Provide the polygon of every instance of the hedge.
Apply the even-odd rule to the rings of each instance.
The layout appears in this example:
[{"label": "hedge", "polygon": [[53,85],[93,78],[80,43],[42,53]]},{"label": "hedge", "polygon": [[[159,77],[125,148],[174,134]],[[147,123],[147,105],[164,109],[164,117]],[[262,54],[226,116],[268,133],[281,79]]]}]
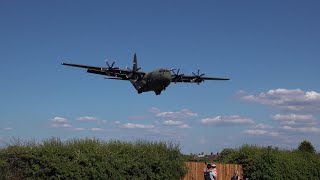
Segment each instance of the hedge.
[{"label": "hedge", "polygon": [[228,148],[226,152],[222,151],[222,153],[226,155],[221,160],[222,162],[240,164],[243,166],[244,174],[246,178],[253,179],[265,180],[280,179],[300,180],[301,179],[316,180],[320,179],[320,159],[319,155],[310,153],[293,150],[292,151],[286,150],[279,150],[278,148],[268,147],[261,147],[250,145],[245,145],[240,148],[232,150],[231,152]]},{"label": "hedge", "polygon": [[133,143],[116,141],[103,142],[93,139],[77,139],[66,141],[62,141],[57,138],[53,138],[39,143],[30,142],[24,143],[16,143],[0,150],[0,179],[115,179],[119,180],[126,179],[178,179],[184,176],[186,172],[183,156],[180,152],[179,145],[171,143],[158,142],[138,141]]}]

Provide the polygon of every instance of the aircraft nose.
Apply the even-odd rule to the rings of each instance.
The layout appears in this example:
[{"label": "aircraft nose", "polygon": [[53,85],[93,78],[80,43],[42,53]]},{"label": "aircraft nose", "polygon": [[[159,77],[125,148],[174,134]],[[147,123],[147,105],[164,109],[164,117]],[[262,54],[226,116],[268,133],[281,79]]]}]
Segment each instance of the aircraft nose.
[{"label": "aircraft nose", "polygon": [[169,84],[171,82],[172,76],[170,72],[166,72],[163,77],[163,78],[166,82],[166,84]]}]

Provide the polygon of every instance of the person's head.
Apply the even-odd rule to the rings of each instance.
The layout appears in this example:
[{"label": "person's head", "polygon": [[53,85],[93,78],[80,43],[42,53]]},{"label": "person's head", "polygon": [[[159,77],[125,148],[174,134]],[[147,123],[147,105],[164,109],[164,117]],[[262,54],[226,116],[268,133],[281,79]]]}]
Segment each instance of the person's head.
[{"label": "person's head", "polygon": [[211,164],[212,168],[216,168],[216,164]]},{"label": "person's head", "polygon": [[217,167],[216,166],[215,164],[207,164],[207,168],[209,169],[213,169]]},{"label": "person's head", "polygon": [[238,175],[239,174],[237,169],[236,171],[235,169],[234,175]]}]

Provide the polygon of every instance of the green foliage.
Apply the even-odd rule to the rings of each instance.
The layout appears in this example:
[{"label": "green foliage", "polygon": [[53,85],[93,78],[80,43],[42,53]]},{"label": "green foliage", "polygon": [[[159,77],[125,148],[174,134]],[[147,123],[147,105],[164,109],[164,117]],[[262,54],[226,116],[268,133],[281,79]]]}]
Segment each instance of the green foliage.
[{"label": "green foliage", "polygon": [[[275,179],[312,179],[319,179],[320,175],[320,155],[312,154],[308,152],[300,151],[293,151],[279,150],[278,148],[268,147],[260,147],[249,145],[245,145],[240,148],[236,149],[227,156],[222,159],[221,158],[222,162],[229,163],[241,164],[243,167],[245,177],[252,179],[268,180]],[[228,149],[227,152],[231,152]]]},{"label": "green foliage", "polygon": [[304,152],[308,152],[314,154],[316,152],[314,147],[309,141],[305,140],[303,142],[302,141],[298,147],[298,150]]},{"label": "green foliage", "polygon": [[222,150],[219,155],[219,161],[224,161],[222,160],[227,161],[228,158],[233,156],[231,155],[237,151],[231,148],[226,148]]},{"label": "green foliage", "polygon": [[102,142],[90,139],[80,140],[76,139],[64,142],[56,138],[52,138],[39,144],[31,143],[12,145],[0,151],[0,179],[120,179],[178,179],[186,174],[186,169],[184,163],[184,159],[180,152],[179,146],[171,143],[140,141],[133,143],[119,142],[121,141]]}]

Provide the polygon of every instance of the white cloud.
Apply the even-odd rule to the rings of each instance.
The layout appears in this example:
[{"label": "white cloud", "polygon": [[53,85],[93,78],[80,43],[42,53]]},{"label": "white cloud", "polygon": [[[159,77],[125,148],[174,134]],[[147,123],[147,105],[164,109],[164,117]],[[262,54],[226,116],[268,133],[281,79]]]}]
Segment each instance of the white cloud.
[{"label": "white cloud", "polygon": [[274,120],[279,121],[310,121],[314,120],[314,119],[313,115],[307,115],[291,114],[284,114],[286,115],[280,114],[275,114],[277,115],[273,115],[270,117]]},{"label": "white cloud", "polygon": [[85,131],[87,129],[83,128],[74,128],[75,131]]},{"label": "white cloud", "polygon": [[281,125],[294,125],[298,124],[294,121],[284,121],[279,124]]},{"label": "white cloud", "polygon": [[249,118],[245,118],[238,115],[233,115],[231,116],[218,116],[211,118],[205,118],[201,120],[202,125],[203,124],[212,125],[240,125],[253,124],[254,122],[253,120]]},{"label": "white cloud", "polygon": [[289,126],[294,126],[298,127],[305,126],[314,126],[319,124],[319,121],[318,123],[313,115],[307,115],[289,114],[275,114],[277,115],[272,115],[271,118],[276,121],[280,122],[280,125]]},{"label": "white cloud", "polygon": [[156,114],[161,112],[159,108],[153,107],[149,110],[149,112],[154,113]]},{"label": "white cloud", "polygon": [[99,128],[90,128],[89,130],[94,132],[98,132],[105,131],[105,129]]},{"label": "white cloud", "polygon": [[179,125],[178,128],[185,129],[189,128],[191,127],[187,124],[181,124],[183,125]]},{"label": "white cloud", "polygon": [[165,125],[172,126],[177,125],[181,125],[184,123],[181,121],[175,121],[171,120],[167,120],[162,123]]},{"label": "white cloud", "polygon": [[68,122],[66,118],[59,117],[55,117],[51,119],[50,118],[51,124],[50,126],[56,128],[68,128],[72,127]]},{"label": "white cloud", "polygon": [[320,128],[314,127],[296,127],[286,126],[282,126],[281,129],[285,131],[297,133],[320,133]]},{"label": "white cloud", "polygon": [[276,89],[274,90],[269,90],[267,93],[263,92],[257,95],[240,95],[243,100],[255,102],[265,105],[273,106],[292,111],[320,111],[320,93],[313,91],[308,91],[306,92],[300,89]]},{"label": "white cloud", "polygon": [[66,123],[67,124],[59,124],[53,123],[55,124],[51,124],[51,127],[58,128],[68,128],[73,127],[71,125]]},{"label": "white cloud", "polygon": [[78,117],[76,120],[80,122],[90,122],[88,123],[93,122],[99,124],[104,124],[108,121],[104,120],[102,120],[96,117],[88,116],[81,116],[83,117]]},{"label": "white cloud", "polygon": [[105,124],[107,123],[107,120],[101,120],[100,123]]},{"label": "white cloud", "polygon": [[87,131],[98,132],[107,131],[105,129],[99,128],[87,128],[89,129],[83,128],[73,128],[74,131]]},{"label": "white cloud", "polygon": [[260,123],[258,124],[253,128],[258,129],[272,129],[273,127],[273,126],[266,124]]},{"label": "white cloud", "polygon": [[248,130],[244,131],[244,133],[249,135],[256,136],[270,136],[274,137],[279,136],[279,132],[269,131],[261,129],[256,129],[252,130]]},{"label": "white cloud", "polygon": [[99,121],[97,117],[85,116],[81,116],[83,117],[79,117],[78,116],[77,121],[86,122],[95,122]]},{"label": "white cloud", "polygon": [[65,118],[59,117],[55,117],[49,120],[53,123],[56,123],[63,124],[67,123],[67,119]]},{"label": "white cloud", "polygon": [[187,109],[182,109],[184,110],[173,112],[160,112],[160,110],[156,112],[155,111],[155,116],[157,117],[171,119],[182,119],[196,117],[198,116],[198,114],[191,111]]},{"label": "white cloud", "polygon": [[147,125],[139,124],[127,123],[125,124],[124,124],[120,126],[121,128],[134,129],[152,129],[156,127],[153,125]]},{"label": "white cloud", "polygon": [[14,129],[10,127],[6,127],[8,128],[3,128],[3,130],[8,131],[10,131]]}]

